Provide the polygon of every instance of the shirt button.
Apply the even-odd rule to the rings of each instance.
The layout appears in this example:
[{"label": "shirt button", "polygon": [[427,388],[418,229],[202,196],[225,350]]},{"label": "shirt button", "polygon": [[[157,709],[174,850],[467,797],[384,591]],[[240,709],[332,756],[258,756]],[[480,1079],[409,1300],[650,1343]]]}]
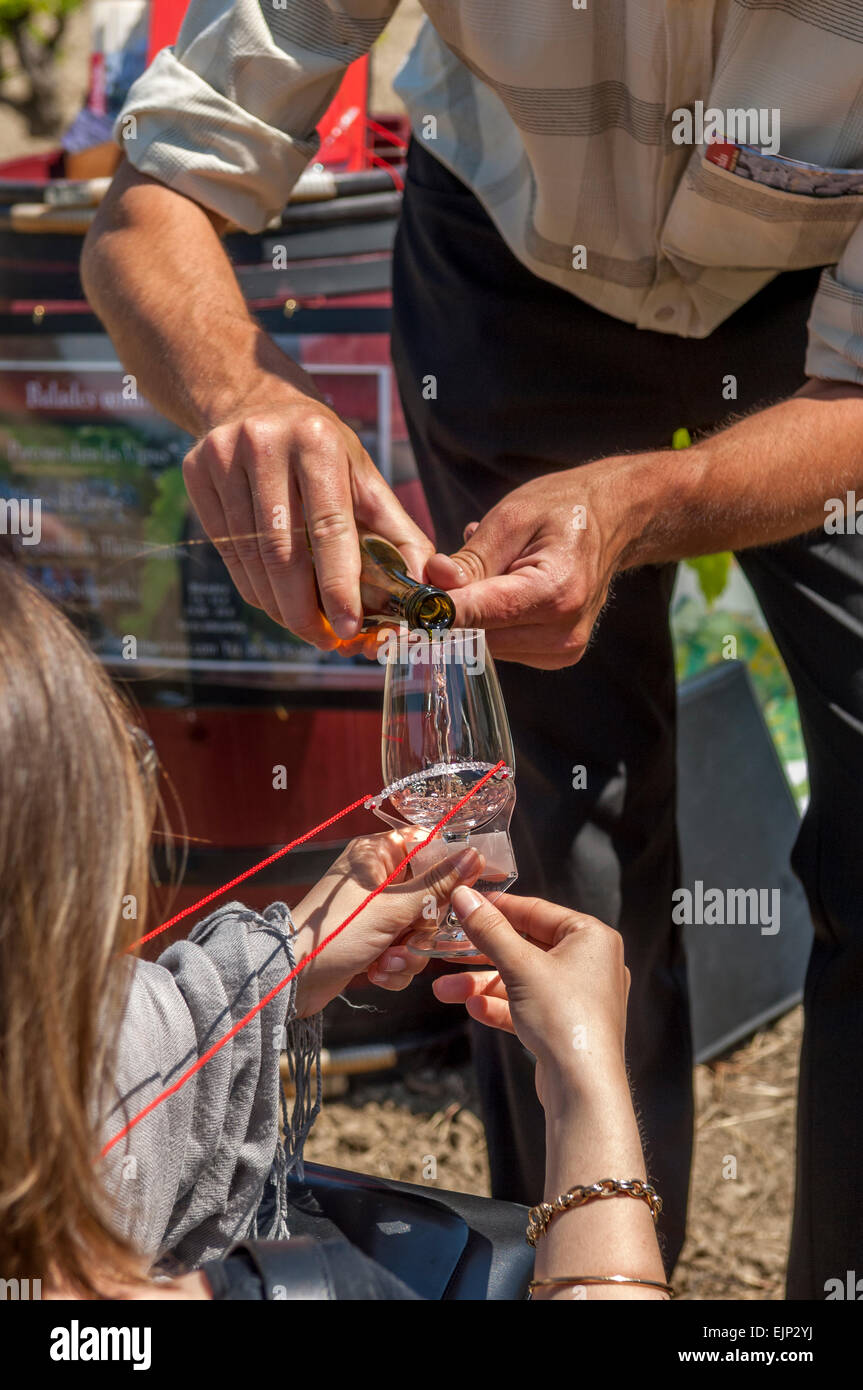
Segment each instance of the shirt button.
[{"label": "shirt button", "polygon": [[671,305],[666,305],[655,311],[654,317],[658,320],[667,320],[673,317],[675,313],[675,309]]}]

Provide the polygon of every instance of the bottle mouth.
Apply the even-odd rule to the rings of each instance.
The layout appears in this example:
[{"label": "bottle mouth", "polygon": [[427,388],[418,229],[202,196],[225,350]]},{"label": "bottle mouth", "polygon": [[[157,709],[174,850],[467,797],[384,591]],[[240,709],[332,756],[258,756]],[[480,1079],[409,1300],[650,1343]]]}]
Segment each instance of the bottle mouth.
[{"label": "bottle mouth", "polygon": [[444,591],[429,585],[422,585],[412,591],[407,603],[405,616],[411,628],[421,628],[427,631],[452,629],[455,620],[455,606],[451,597]]}]

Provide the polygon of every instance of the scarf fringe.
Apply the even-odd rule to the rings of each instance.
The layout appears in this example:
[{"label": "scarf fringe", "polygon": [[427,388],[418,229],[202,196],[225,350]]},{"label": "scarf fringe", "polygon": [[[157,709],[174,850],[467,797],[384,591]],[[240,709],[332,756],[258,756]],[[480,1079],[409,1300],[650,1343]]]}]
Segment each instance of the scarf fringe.
[{"label": "scarf fringe", "polygon": [[[297,980],[291,982],[286,1025],[288,1072],[294,1091],[294,1102],[290,1107],[284,1083],[279,1078],[279,1103],[284,1138],[278,1138],[268,1181],[275,1189],[274,1215],[264,1238],[274,1240],[289,1240],[287,1181],[292,1172],[302,1181],[304,1177],[303,1153],[306,1140],[321,1109],[322,1091],[321,1059],[323,1016],[322,1011],[309,1018],[295,1017]],[[291,936],[285,943],[291,970],[296,966],[292,939],[295,931],[289,910],[284,904],[278,904],[290,928]],[[252,1237],[259,1236],[256,1212]]]}]

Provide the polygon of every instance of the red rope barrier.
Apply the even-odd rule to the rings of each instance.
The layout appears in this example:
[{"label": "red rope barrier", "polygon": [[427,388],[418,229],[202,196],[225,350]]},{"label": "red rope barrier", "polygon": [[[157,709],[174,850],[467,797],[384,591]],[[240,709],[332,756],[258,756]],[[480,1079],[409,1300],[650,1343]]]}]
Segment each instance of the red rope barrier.
[{"label": "red rope barrier", "polygon": [[[435,826],[426,837],[413,848],[379,886],[372,890],[360,904],[283,979],[256,1005],[200,1057],[170,1086],[166,1088],[129,1120],[102,1148],[100,1157],[104,1158],[134,1127],[185,1084],[245,1026],[273,1000],[331,941],[335,939],[366,906],[393,881],[409,861],[434,838],[444,826],[489,779],[507,765],[502,759],[482,777],[449,811]],[[336,820],[360,803],[355,803],[315,829],[320,829]],[[272,860],[272,856],[239,877],[244,878]],[[316,831],[311,831],[291,844],[310,838]],[[177,916],[185,915],[201,904],[196,904]],[[210,900],[216,894],[210,894],[202,903]],[[289,844],[280,854],[293,846]],[[238,879],[225,887],[232,886]]]},{"label": "red rope barrier", "polygon": [[371,797],[367,794],[307,832],[292,841],[225,884],[179,912],[165,922],[142,937],[127,948],[127,952],[135,950],[186,917],[280,858],[292,849],[310,839],[352,811],[364,805]]}]

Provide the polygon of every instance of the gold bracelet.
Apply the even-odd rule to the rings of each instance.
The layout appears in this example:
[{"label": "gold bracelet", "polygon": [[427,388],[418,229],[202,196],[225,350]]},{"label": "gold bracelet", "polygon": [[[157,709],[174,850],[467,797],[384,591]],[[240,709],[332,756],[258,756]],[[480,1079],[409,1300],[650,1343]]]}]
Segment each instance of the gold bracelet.
[{"label": "gold bracelet", "polygon": [[569,1286],[610,1284],[617,1285],[637,1285],[659,1290],[668,1294],[669,1298],[674,1298],[674,1291],[672,1286],[661,1282],[621,1275],[610,1275],[606,1276],[573,1276],[540,1278],[529,1281],[529,1291],[532,1296],[534,1288],[554,1286]]},{"label": "gold bracelet", "polygon": [[546,1233],[549,1223],[555,1215],[566,1210],[584,1205],[593,1200],[619,1196],[627,1196],[643,1200],[647,1203],[655,1223],[662,1209],[662,1200],[653,1186],[639,1179],[631,1180],[617,1180],[607,1179],[584,1186],[577,1186],[558,1196],[552,1203],[541,1202],[529,1210],[526,1234],[527,1243],[535,1247],[539,1238]]}]

